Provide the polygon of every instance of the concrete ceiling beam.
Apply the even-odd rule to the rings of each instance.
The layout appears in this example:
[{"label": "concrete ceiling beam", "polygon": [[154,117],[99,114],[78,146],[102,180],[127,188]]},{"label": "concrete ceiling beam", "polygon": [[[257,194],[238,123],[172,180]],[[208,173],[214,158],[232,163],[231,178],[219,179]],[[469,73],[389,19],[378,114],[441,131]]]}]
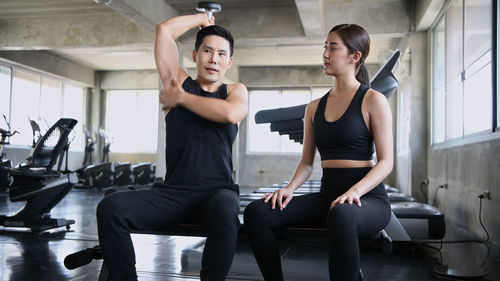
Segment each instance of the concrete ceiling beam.
[{"label": "concrete ceiling beam", "polygon": [[324,7],[323,0],[295,0],[295,1],[305,35],[308,37],[324,37],[325,35]]},{"label": "concrete ceiling beam", "polygon": [[104,13],[89,15],[66,15],[38,18],[18,18],[0,19],[0,50],[41,50],[90,47],[101,47],[127,45],[150,42],[155,40],[150,33],[146,33],[135,24],[113,12]]},{"label": "concrete ceiling beam", "polygon": [[146,5],[144,1],[128,0],[114,0],[106,6],[109,7],[128,20],[134,23],[145,31],[154,34],[156,24],[160,23],[169,18],[179,15],[179,12],[163,0],[148,0]]},{"label": "concrete ceiling beam", "polygon": [[371,37],[377,34],[407,34],[410,30],[410,21],[411,1],[348,1],[326,0],[325,5],[325,27],[327,31],[336,25],[347,23],[355,23],[366,29]]},{"label": "concrete ceiling beam", "polygon": [[415,27],[416,31],[424,31],[431,27],[434,22],[439,14],[444,5],[446,1],[444,0],[422,0],[420,1],[415,1]]}]

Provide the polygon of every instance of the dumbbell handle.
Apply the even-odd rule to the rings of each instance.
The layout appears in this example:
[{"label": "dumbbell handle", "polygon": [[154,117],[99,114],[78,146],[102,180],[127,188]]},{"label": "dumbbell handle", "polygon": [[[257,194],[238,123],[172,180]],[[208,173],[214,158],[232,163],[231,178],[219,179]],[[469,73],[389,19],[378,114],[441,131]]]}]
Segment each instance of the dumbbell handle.
[{"label": "dumbbell handle", "polygon": [[207,16],[209,22],[211,18],[213,14],[213,12],[211,10],[207,10],[209,11],[206,11],[206,14]]}]

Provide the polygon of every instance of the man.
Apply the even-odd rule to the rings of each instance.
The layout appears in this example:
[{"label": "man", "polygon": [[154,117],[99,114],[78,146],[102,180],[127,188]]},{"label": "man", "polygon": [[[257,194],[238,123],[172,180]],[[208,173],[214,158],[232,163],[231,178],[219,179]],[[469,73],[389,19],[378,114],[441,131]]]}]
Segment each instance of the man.
[{"label": "man", "polygon": [[[201,280],[224,280],[230,267],[236,246],[239,223],[239,188],[232,180],[232,146],[238,130],[237,124],[247,115],[247,88],[241,83],[224,85],[221,80],[232,63],[233,39],[230,33],[222,27],[215,26],[213,17],[209,19],[205,13],[172,18],[156,26],[155,61],[164,88],[161,92],[160,99],[164,110],[168,112],[165,118],[166,124],[166,162],[167,170],[164,184],[156,184],[149,190],[142,190],[113,193],[104,198],[98,205],[97,212],[99,240],[106,264],[112,280],[137,280],[134,249],[130,236],[130,229],[145,231],[159,231],[181,222],[204,223],[207,233],[207,238],[202,259]],[[197,77],[194,81],[178,64],[178,52],[175,40],[190,29],[199,27],[203,27],[198,33],[192,57],[197,67]]]}]

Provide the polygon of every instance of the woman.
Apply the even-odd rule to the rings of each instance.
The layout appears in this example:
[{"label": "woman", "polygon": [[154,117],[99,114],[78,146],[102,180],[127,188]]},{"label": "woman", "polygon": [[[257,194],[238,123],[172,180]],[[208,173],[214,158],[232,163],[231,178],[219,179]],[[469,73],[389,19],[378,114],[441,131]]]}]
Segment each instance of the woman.
[{"label": "woman", "polygon": [[[343,24],[334,27],[330,32],[325,43],[323,55],[324,73],[335,78],[333,88],[320,99],[312,101],[306,108],[304,120],[304,136],[302,158],[289,184],[284,188],[263,196],[263,200],[254,201],[245,210],[244,219],[250,238],[252,249],[265,280],[283,280],[279,251],[272,229],[288,226],[328,226],[329,265],[330,279],[346,281],[363,280],[360,268],[359,246],[358,239],[366,238],[383,229],[389,222],[391,210],[387,195],[382,182],[392,170],[393,164],[392,118],[388,103],[384,95],[368,87],[369,83],[368,73],[364,62],[369,52],[370,40],[366,31],[360,26],[353,24]],[[316,147],[320,153],[323,172],[320,192],[294,197],[292,193],[307,180],[312,172]],[[377,161],[372,160],[375,145]]]}]

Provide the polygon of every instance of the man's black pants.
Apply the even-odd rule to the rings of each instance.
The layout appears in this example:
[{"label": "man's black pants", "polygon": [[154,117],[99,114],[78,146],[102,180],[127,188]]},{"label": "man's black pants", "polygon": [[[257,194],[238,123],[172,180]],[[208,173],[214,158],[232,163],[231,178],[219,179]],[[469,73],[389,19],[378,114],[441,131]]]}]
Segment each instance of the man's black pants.
[{"label": "man's black pants", "polygon": [[238,230],[240,223],[238,217],[240,205],[237,187],[223,188],[192,186],[174,186],[156,185],[148,190],[139,190],[113,193],[105,197],[99,204],[97,208],[97,216],[99,240],[108,271],[112,280],[137,280],[135,265],[135,255],[130,233],[131,229],[142,231],[160,231],[179,223],[198,223],[206,225],[207,238],[204,250],[200,275],[201,280],[224,280],[230,267],[236,247]]}]

